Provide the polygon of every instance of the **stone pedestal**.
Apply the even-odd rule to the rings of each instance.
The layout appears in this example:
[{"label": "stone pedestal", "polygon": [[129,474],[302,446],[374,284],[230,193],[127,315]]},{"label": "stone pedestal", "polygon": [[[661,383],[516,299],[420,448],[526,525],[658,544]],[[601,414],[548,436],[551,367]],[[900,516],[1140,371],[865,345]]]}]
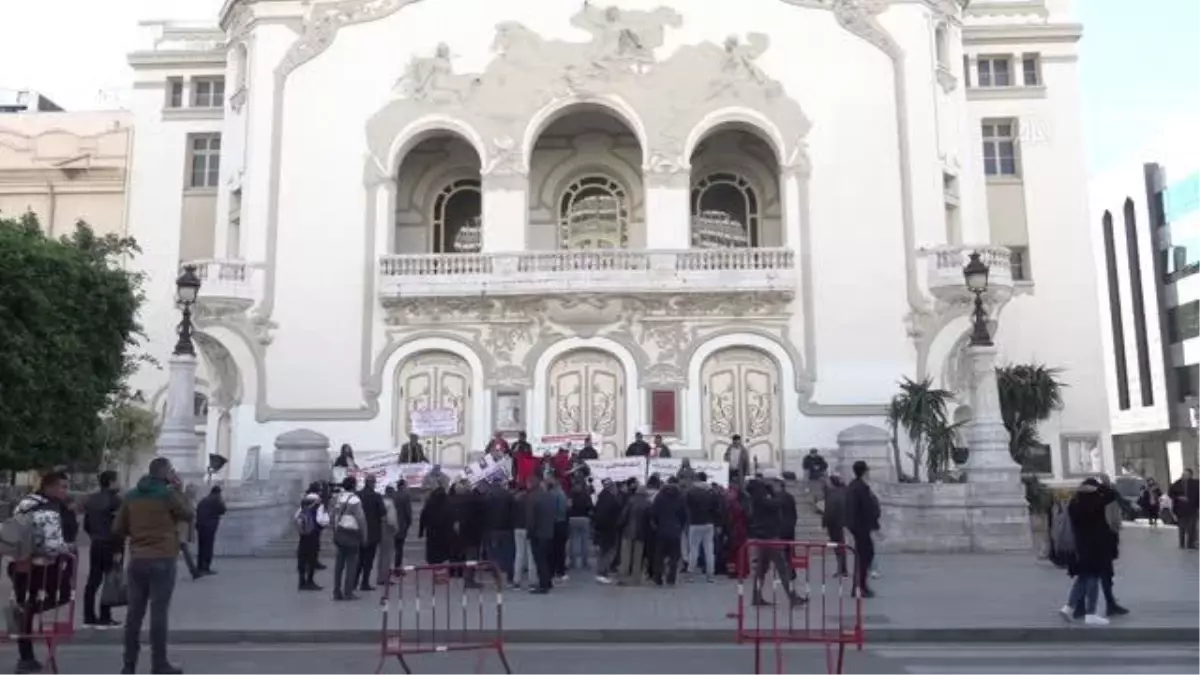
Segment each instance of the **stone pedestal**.
[{"label": "stone pedestal", "polygon": [[[833,471],[841,475],[846,482],[854,478],[852,467],[855,462],[861,460],[866,462],[869,468],[871,482],[876,483],[896,481],[896,473],[890,445],[890,434],[884,429],[864,424],[860,424],[846,429],[839,433],[837,438],[839,449],[836,461],[828,460]],[[793,469],[799,470],[799,465]]]},{"label": "stone pedestal", "polygon": [[301,490],[314,480],[332,480],[332,470],[329,452],[330,443],[327,437],[317,432],[306,429],[299,429],[284,433],[277,437],[274,444],[273,462],[269,475],[269,482],[274,485],[299,482]]},{"label": "stone pedestal", "polygon": [[184,483],[202,483],[205,476],[206,463],[202,461],[202,451],[195,432],[196,422],[194,406],[195,382],[197,363],[196,357],[187,355],[174,355],[169,362],[169,379],[166,397],[166,412],[156,447],[158,455],[168,458]]},{"label": "stone pedestal", "polygon": [[998,349],[993,346],[971,346],[967,351],[972,371],[972,386],[970,400],[973,417],[967,427],[966,436],[970,454],[965,470],[970,483],[1004,483],[1020,489],[1020,466],[1012,460],[1009,446],[1010,436],[1003,424],[995,366]]}]

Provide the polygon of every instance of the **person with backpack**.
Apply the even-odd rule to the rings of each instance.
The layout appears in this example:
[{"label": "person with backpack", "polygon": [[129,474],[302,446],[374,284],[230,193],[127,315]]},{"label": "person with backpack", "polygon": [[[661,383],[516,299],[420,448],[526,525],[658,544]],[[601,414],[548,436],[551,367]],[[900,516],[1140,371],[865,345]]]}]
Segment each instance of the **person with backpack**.
[{"label": "person with backpack", "polygon": [[98,615],[96,611],[96,597],[106,574],[118,566],[123,550],[123,543],[113,537],[112,527],[121,502],[116,472],[107,470],[98,474],[100,489],[88,497],[84,504],[84,529],[89,538],[89,568],[84,593],[84,625],[107,627],[118,625],[112,618],[111,607],[101,604]]},{"label": "person with backpack", "polygon": [[[70,548],[64,537],[58,503],[64,502],[67,494],[67,476],[61,472],[51,472],[42,477],[38,491],[21,499],[10,518],[0,526],[0,556],[11,560],[7,569],[12,585],[14,601],[8,608],[6,619],[8,633],[27,636],[32,633],[34,618],[37,614],[61,605],[71,580],[70,566],[66,564]],[[26,637],[17,639],[18,653],[17,673],[40,673],[43,665],[35,658],[31,639]]]},{"label": "person with backpack", "polygon": [[354,491],[357,481],[353,476],[346,476],[341,483],[342,490],[336,498],[333,510],[334,543],[337,551],[335,560],[333,597],[334,601],[355,600],[359,597],[354,594],[357,578],[359,574],[359,560],[360,550],[365,540],[368,524],[362,501]]},{"label": "person with backpack", "polygon": [[298,591],[319,591],[323,588],[316,584],[314,578],[318,563],[320,546],[320,540],[323,529],[329,525],[330,519],[323,503],[319,484],[313,483],[302,500],[299,508],[294,516],[295,527],[299,538],[297,548],[297,567],[299,578]]}]

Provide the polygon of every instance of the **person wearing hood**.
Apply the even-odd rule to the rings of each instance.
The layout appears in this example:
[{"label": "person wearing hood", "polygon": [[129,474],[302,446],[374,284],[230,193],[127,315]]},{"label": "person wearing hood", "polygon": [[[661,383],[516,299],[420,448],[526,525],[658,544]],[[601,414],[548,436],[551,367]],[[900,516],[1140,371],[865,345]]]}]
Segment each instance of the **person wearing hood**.
[{"label": "person wearing hood", "polygon": [[639,586],[643,579],[644,540],[648,530],[647,518],[651,504],[650,494],[646,488],[639,486],[635,478],[630,478],[627,484],[630,492],[617,521],[617,530],[621,539],[620,549],[619,584]]},{"label": "person wearing hood", "polygon": [[654,549],[656,557],[653,562],[654,576],[654,584],[662,586],[665,572],[667,585],[675,585],[680,563],[681,549],[681,539],[687,525],[687,507],[676,478],[671,477],[651,504],[651,517],[656,538]]},{"label": "person wearing hood", "polygon": [[208,495],[199,501],[196,508],[196,530],[198,543],[197,560],[197,570],[200,575],[211,575],[215,573],[211,568],[216,533],[221,519],[226,512],[226,506],[222,496],[222,487],[213,485]]},{"label": "person wearing hood", "polygon": [[167,634],[170,599],[175,585],[177,559],[181,549],[178,526],[193,522],[194,514],[190,502],[184,497],[179,480],[169,460],[159,456],[150,462],[148,472],[125,497],[118,511],[113,530],[114,535],[127,540],[129,562],[127,566],[128,606],[124,634],[124,673],[136,672],[139,653],[141,628],[148,606],[150,610],[151,667],[154,673],[182,673],[167,660]]},{"label": "person wearing hood", "polygon": [[89,569],[84,592],[84,625],[111,626],[119,625],[112,619],[111,608],[102,604],[96,614],[96,597],[106,573],[117,565],[122,552],[122,542],[114,539],[112,532],[114,520],[121,503],[116,471],[104,471],[99,474],[100,489],[88,497],[84,505],[84,529],[90,539],[89,558]]},{"label": "person wearing hood", "polygon": [[[70,552],[70,547],[64,537],[60,512],[57,503],[65,500],[67,493],[67,476],[61,472],[51,472],[42,477],[38,490],[21,499],[14,510],[13,519],[27,515],[34,546],[29,558],[11,561],[6,569],[12,583],[14,602],[7,609],[8,632],[29,635],[34,632],[34,616],[57,605],[63,594],[62,580],[70,575],[67,559],[62,557]],[[42,671],[42,664],[35,659],[32,641],[26,637],[17,640],[18,654],[17,673],[36,673]]]},{"label": "person wearing hood", "polygon": [[319,591],[323,588],[316,584],[314,579],[319,557],[321,533],[331,522],[322,498],[322,486],[316,482],[312,482],[293,517],[298,536],[297,552],[297,570],[299,578],[298,591]]},{"label": "person wearing hood", "polygon": [[1075,555],[1068,567],[1068,573],[1075,578],[1066,604],[1059,610],[1067,620],[1075,620],[1077,611],[1082,603],[1084,622],[1089,625],[1108,625],[1109,621],[1097,613],[1097,605],[1101,581],[1104,577],[1112,575],[1114,552],[1113,534],[1106,515],[1107,506],[1115,500],[1111,491],[1104,491],[1097,480],[1088,477],[1080,486],[1069,504],[1067,509],[1075,544]]}]

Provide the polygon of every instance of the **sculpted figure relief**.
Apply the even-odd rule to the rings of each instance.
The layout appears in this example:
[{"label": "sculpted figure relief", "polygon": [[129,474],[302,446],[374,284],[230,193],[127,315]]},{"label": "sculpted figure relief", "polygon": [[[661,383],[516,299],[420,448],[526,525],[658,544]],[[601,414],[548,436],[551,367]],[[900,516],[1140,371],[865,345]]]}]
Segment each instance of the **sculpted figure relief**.
[{"label": "sculpted figure relief", "polygon": [[433,57],[413,57],[394,87],[394,91],[409,100],[418,101],[430,100],[436,103],[460,103],[469,95],[477,80],[473,77],[453,74],[449,45],[440,42]]}]

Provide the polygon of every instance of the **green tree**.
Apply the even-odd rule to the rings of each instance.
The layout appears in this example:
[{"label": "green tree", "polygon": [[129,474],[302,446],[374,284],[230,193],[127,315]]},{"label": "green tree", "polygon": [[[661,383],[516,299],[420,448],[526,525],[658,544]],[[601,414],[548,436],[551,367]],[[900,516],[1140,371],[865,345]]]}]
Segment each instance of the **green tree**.
[{"label": "green tree", "polygon": [[102,418],[101,432],[101,446],[104,450],[104,463],[107,467],[120,469],[122,477],[128,477],[141,458],[155,447],[159,429],[159,421],[154,413],[150,410],[131,403],[122,403],[107,411]]},{"label": "green tree", "polygon": [[894,396],[888,407],[887,423],[892,434],[892,442],[897,471],[901,472],[899,441],[900,430],[903,429],[912,449],[908,454],[912,464],[912,479],[919,479],[923,464],[926,470],[925,474],[931,479],[938,477],[948,465],[953,446],[954,433],[960,425],[947,423],[947,403],[954,396],[948,390],[935,388],[929,378],[919,381],[914,381],[906,377],[900,383],[901,393]]},{"label": "green tree", "polygon": [[78,223],[74,232],[57,240],[44,235],[34,214],[28,213],[16,219],[0,218],[0,470],[28,470],[60,464],[93,466],[101,460],[97,441],[102,412],[138,396],[126,384],[128,376],[147,358],[136,350],[142,334],[136,315],[143,300],[141,275],[122,266],[140,250],[133,239],[114,235],[97,236],[84,222]]},{"label": "green tree", "polygon": [[1050,368],[1040,364],[1019,364],[996,368],[1002,420],[1010,436],[1010,452],[1013,460],[1024,467],[1032,450],[1042,444],[1037,425],[1050,417],[1053,412],[1062,407],[1062,392],[1066,385],[1059,381],[1060,369]]}]

